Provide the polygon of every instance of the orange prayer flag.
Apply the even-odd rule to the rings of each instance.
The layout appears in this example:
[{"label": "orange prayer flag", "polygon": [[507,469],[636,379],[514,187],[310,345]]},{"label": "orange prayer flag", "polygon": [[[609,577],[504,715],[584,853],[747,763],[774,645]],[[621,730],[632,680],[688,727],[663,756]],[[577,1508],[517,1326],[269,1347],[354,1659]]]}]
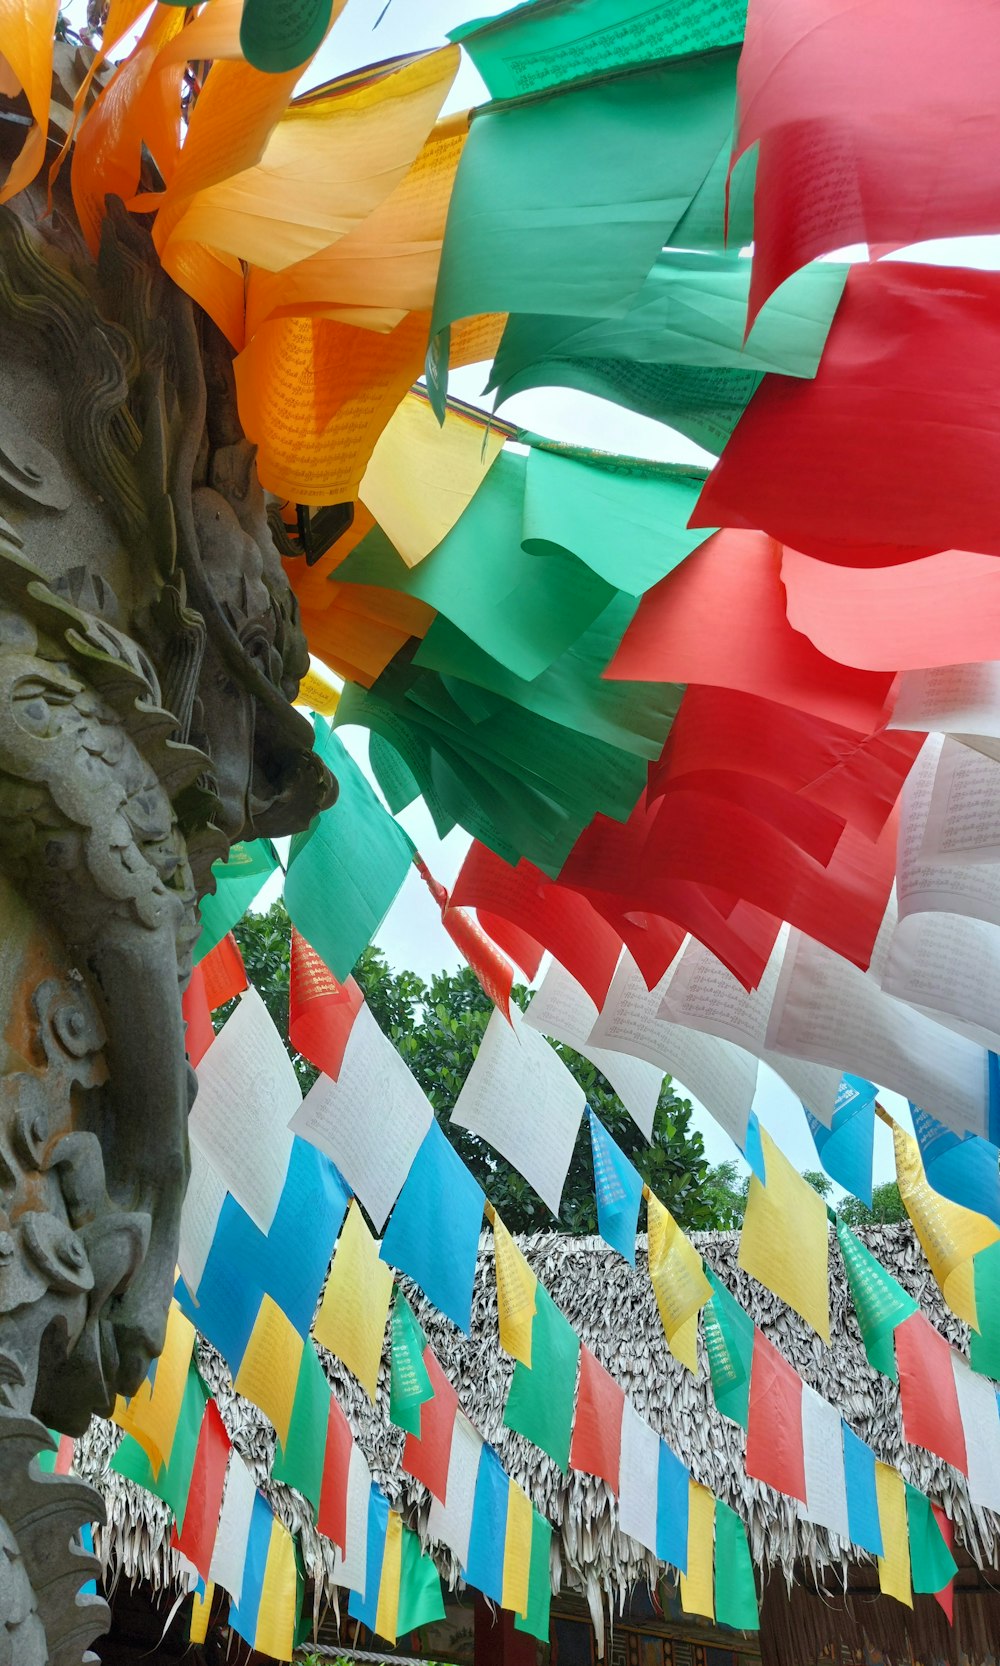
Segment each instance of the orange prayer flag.
[{"label": "orange prayer flag", "polygon": [[298,503],[319,506],[353,500],[379,434],[422,368],[428,328],[428,314],[414,312],[387,336],[320,319],[276,319],[261,328],[234,362],[240,414],[247,436],[258,448],[258,471],[264,487]]},{"label": "orange prayer flag", "polygon": [[30,183],[42,165],[47,137],[56,18],[60,7],[57,0],[0,0],[0,42],[3,51],[0,60],[9,73],[4,77],[4,93],[11,97],[20,88],[27,98],[33,121],[21,149],[0,188],[0,203],[6,202]]},{"label": "orange prayer flag", "polygon": [[248,987],[248,980],[241,953],[233,934],[230,930],[198,964],[203,976],[205,992],[209,1007],[213,1011],[235,997]]},{"label": "orange prayer flag", "polygon": [[350,975],[343,983],[335,978],[320,957],[293,926],[291,936],[289,1008],[289,1037],[295,1049],[330,1078],[338,1077],[354,1021],[364,1001],[361,989]]}]

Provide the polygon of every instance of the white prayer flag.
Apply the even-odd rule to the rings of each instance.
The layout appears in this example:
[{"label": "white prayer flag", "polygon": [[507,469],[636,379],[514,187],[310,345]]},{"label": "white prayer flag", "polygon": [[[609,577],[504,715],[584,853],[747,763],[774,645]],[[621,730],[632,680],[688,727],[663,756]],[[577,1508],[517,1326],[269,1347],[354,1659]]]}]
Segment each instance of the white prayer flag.
[{"label": "white prayer flag", "polygon": [[368,1464],[358,1444],[353,1442],[348,1469],[346,1509],[346,1545],[342,1553],[339,1547],[334,1547],[333,1583],[356,1592],[364,1598],[366,1592],[368,1520],[372,1480]]},{"label": "white prayer flag", "polygon": [[209,1579],[224,1588],[238,1607],[242,1594],[242,1585],[251,1520],[257,1489],[250,1471],[235,1449],[231,1449],[224,1496],[210,1568]]},{"label": "white prayer flag", "polygon": [[636,1410],[631,1400],[626,1398],[623,1410],[618,1500],[619,1530],[656,1554],[657,1544],[659,1438]]},{"label": "white prayer flag", "polygon": [[280,1035],[257,991],[251,987],[242,994],[238,1005],[198,1067],[198,1093],[190,1117],[190,1129],[228,1189],[263,1233],[269,1232],[283,1187],[293,1140],[287,1124],[302,1098],[293,1066]]},{"label": "white prayer flag", "polygon": [[511,1006],[511,1025],[494,1009],[473,1064],[451,1114],[452,1123],[484,1138],[521,1173],[556,1216],[585,1103],[584,1092],[551,1046],[535,1030],[525,1025],[517,1009]]},{"label": "white prayer flag", "polygon": [[669,1074],[700,1101],[742,1150],[757,1079],[757,1061],[744,1050],[730,1043],[669,1022],[658,1016],[670,970],[650,991],[632,957],[625,950],[616,971],[603,1008],[591,1032],[591,1043],[644,1060]]},{"label": "white prayer flag", "polygon": [[825,1528],[847,1540],[849,1536],[849,1528],[841,1414],[838,1409],[825,1400],[808,1385],[804,1385],[802,1399],[802,1428],[806,1503],[797,1502],[798,1515]]},{"label": "white prayer flag", "polygon": [[966,1445],[970,1499],[974,1506],[1000,1510],[1000,1421],[995,1384],[976,1372],[953,1351],[952,1365]]},{"label": "white prayer flag", "polygon": [[292,1119],[291,1129],[326,1153],[353,1189],[380,1233],[383,1229],[433,1117],[431,1104],[391,1042],[384,1036],[365,1003],[354,1021],[337,1081],[321,1075]]},{"label": "white prayer flag", "polygon": [[189,1138],[191,1172],[182,1207],[178,1253],[178,1266],[189,1291],[195,1298],[203,1275],[227,1193],[226,1186],[192,1131]]},{"label": "white prayer flag", "polygon": [[455,1420],[446,1486],[446,1503],[433,1496],[428,1519],[428,1532],[430,1537],[449,1546],[464,1569],[468,1559],[476,1485],[483,1444],[481,1436],[464,1413],[459,1410]]},{"label": "white prayer flag", "polygon": [[889,727],[893,729],[942,732],[963,737],[1000,737],[1000,661],[995,661],[904,671],[901,675]]},{"label": "white prayer flag", "polygon": [[664,1077],[662,1069],[624,1053],[594,1046],[588,1040],[598,1016],[598,1008],[590,996],[559,962],[552,960],[524,1015],[524,1022],[544,1034],[571,1047],[592,1063],[605,1077],[647,1140],[651,1139],[655,1113]]}]

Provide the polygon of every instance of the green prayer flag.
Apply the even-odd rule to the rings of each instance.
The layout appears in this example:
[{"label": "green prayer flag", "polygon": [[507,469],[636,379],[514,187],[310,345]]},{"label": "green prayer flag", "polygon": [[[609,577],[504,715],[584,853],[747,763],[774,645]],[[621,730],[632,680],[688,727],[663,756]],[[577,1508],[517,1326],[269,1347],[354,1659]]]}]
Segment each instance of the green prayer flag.
[{"label": "green prayer flag", "polygon": [[258,839],[251,841],[239,841],[232,846],[226,860],[213,863],[212,872],[216,882],[215,892],[204,897],[200,904],[201,933],[193,955],[195,963],[203,959],[243,916],[270,876],[278,866],[278,859],[269,840]]},{"label": "green prayer flag", "polygon": [[957,1573],[957,1566],[934,1515],[929,1499],[909,1483],[905,1483],[907,1525],[909,1538],[912,1586],[915,1593],[935,1594],[944,1589]]},{"label": "green prayer flag", "polygon": [[283,896],[293,923],[338,980],[344,981],[380,926],[409,870],[415,846],[384,808],[367,779],[322,718],[316,716],[317,752],[339,782],[336,802],[314,819],[307,830],[292,838]]},{"label": "green prayer flag", "polygon": [[397,1619],[397,1638],[401,1639],[418,1627],[443,1619],[445,1614],[439,1574],[431,1557],[422,1553],[417,1535],[404,1526],[402,1530],[399,1593]]},{"label": "green prayer flag", "polygon": [[894,1329],[917,1310],[918,1305],[865,1247],[845,1223],[837,1219],[837,1235],[869,1364],[894,1381],[898,1380],[893,1339]]},{"label": "green prayer flag", "polygon": [[407,567],[379,527],[367,534],[337,569],[337,582],[375,585],[413,595],[434,608],[514,675],[528,680],[539,675],[570,647],[613,599],[615,588],[563,549],[542,560],[522,547],[527,459],[507,450],[500,454],[460,518],[442,542],[415,567]]},{"label": "green prayer flag", "polygon": [[[544,1451],[566,1472],[568,1468],[580,1343],[578,1336],[540,1283],[536,1293],[536,1311],[532,1322],[531,1367],[516,1362],[504,1413],[504,1423]],[[532,1541],[532,1566],[536,1548]]]},{"label": "green prayer flag", "polygon": [[318,1511],[322,1487],[327,1429],[330,1410],[331,1390],[315,1347],[308,1341],[303,1349],[286,1444],[277,1443],[272,1469],[273,1478],[295,1488],[313,1505],[314,1517]]},{"label": "green prayer flag", "polygon": [[710,1270],[705,1268],[714,1294],[703,1310],[703,1327],[716,1406],[720,1413],[741,1425],[744,1429],[748,1428],[750,1381],[755,1326],[753,1320]]},{"label": "green prayer flag", "polygon": [[419,1439],[421,1431],[420,1410],[423,1403],[433,1398],[434,1390],[423,1357],[426,1338],[408,1303],[397,1288],[391,1315],[391,1378],[389,1415],[392,1423]]},{"label": "green prayer flag", "polygon": [[759,1630],[759,1617],[754,1570],[744,1525],[738,1514],[719,1498],[715,1501],[715,1618],[719,1624],[742,1630]]},{"label": "green prayer flag", "polygon": [[[514,1615],[515,1629],[529,1633],[545,1644],[549,1641],[549,1626],[551,1595],[551,1577],[550,1564],[552,1529],[548,1521],[532,1505],[532,1530],[529,1571],[528,1603],[525,1616]],[[537,1313],[534,1331],[537,1336]]]},{"label": "green prayer flag", "polygon": [[[449,207],[431,326],[432,343],[454,320],[486,312],[518,312],[589,317],[625,312],[638,294],[663,245],[668,244],[730,138],[734,116],[736,47],[670,61],[487,110],[474,120],[461,159]],[[427,355],[428,392],[440,418],[444,414],[443,346]]]},{"label": "green prayer flag", "polygon": [[333,0],[244,0],[240,31],[240,46],[246,61],[256,69],[271,74],[283,73],[304,64],[319,47],[330,23]]},{"label": "green prayer flag", "polygon": [[174,1516],[178,1534],[182,1529],[199,1436],[206,1406],[210,1397],[208,1389],[192,1364],[188,1374],[169,1460],[157,1474],[144,1448],[130,1434],[124,1436],[111,1462],[111,1469],[133,1481],[165,1502]]},{"label": "green prayer flag", "polygon": [[538,92],[581,78],[607,75],[631,66],[740,44],[744,34],[747,0],[610,0],[563,0],[557,4],[534,0],[495,17],[474,19],[448,32],[450,40],[462,42],[494,99],[505,99]]},{"label": "green prayer flag", "polygon": [[974,1370],[995,1380],[1000,1380],[1000,1241],[977,1253],[973,1259],[974,1289],[979,1330],[970,1329],[970,1362]]}]

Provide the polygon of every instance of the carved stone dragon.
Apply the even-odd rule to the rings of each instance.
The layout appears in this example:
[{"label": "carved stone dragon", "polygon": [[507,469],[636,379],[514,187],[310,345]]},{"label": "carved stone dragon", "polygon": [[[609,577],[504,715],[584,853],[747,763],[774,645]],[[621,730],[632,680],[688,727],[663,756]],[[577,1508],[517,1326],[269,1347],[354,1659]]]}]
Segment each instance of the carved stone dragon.
[{"label": "carved stone dragon", "polygon": [[86,255],[66,204],[46,219],[40,197],[28,192],[0,212],[0,996],[0,1666],[70,1666],[107,1622],[103,1602],[76,1596],[94,1569],[71,1539],[82,1521],[100,1517],[100,1501],[77,1481],[39,1474],[33,1457],[48,1441],[46,1427],[73,1434],[139,1384],[162,1345],[188,1168],[186,1126],[193,1090],[180,1007],[212,865],[236,840],[297,831],[335,797],[335,785],[311,751],[311,726],[290,705],[308,661],[295,605],[271,536],[251,450],[238,425],[228,344],[159,269],[146,229],[112,202],[97,262]]}]

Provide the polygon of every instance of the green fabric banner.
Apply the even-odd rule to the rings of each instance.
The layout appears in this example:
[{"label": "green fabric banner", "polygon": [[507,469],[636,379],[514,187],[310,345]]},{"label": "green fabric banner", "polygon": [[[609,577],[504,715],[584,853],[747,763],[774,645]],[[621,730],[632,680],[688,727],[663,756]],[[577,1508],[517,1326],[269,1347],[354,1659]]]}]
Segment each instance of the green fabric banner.
[{"label": "green fabric banner", "polygon": [[403,1294],[397,1289],[391,1314],[391,1372],[389,1416],[392,1423],[420,1439],[420,1406],[433,1397],[434,1391],[423,1357],[426,1338]]},{"label": "green fabric banner", "polygon": [[402,1530],[400,1580],[397,1620],[397,1638],[402,1639],[417,1627],[444,1619],[445,1613],[439,1574],[431,1557],[422,1553],[417,1535],[404,1526]]},{"label": "green fabric banner", "polygon": [[873,1367],[894,1381],[898,1380],[893,1337],[895,1328],[917,1310],[918,1306],[845,1224],[837,1220],[837,1235],[868,1360]]},{"label": "green fabric banner", "polygon": [[549,1630],[551,1595],[550,1553],[552,1529],[548,1521],[532,1505],[532,1532],[530,1556],[528,1600],[526,1615],[514,1617],[515,1629],[529,1633],[545,1644],[549,1641]]},{"label": "green fabric banner", "polygon": [[976,1311],[980,1327],[979,1331],[970,1329],[970,1362],[974,1370],[997,1381],[1000,1380],[1000,1241],[979,1252],[974,1258],[973,1264]]},{"label": "green fabric banner", "polygon": [[944,1589],[957,1573],[957,1565],[939,1527],[928,1498],[911,1484],[906,1483],[906,1511],[910,1550],[911,1577],[914,1593],[935,1594]]},{"label": "green fabric banner", "polygon": [[738,1514],[720,1499],[715,1500],[715,1618],[719,1624],[742,1630],[759,1630],[759,1615],[754,1570],[744,1525]]},{"label": "green fabric banner", "polygon": [[706,1266],[706,1272],[714,1294],[703,1310],[703,1325],[716,1407],[722,1414],[744,1427],[748,1428],[750,1380],[755,1328],[753,1320]]},{"label": "green fabric banner", "polygon": [[[516,1362],[504,1414],[504,1423],[547,1453],[563,1471],[567,1472],[574,1413],[575,1395],[580,1342],[572,1327],[539,1283],[536,1294],[536,1310],[532,1325],[531,1368]],[[534,1582],[535,1540],[532,1536],[532,1583]]]},{"label": "green fabric banner", "polygon": [[313,1505],[314,1517],[318,1511],[322,1488],[327,1430],[330,1410],[331,1389],[315,1348],[308,1340],[303,1350],[285,1449],[277,1441],[272,1468],[273,1478],[296,1488]]},{"label": "green fabric banner", "polygon": [[283,893],[291,920],[338,980],[346,979],[366,945],[372,940],[400,889],[410,866],[414,845],[381,804],[369,782],[322,718],[316,717],[316,751],[338,780],[337,802],[314,819],[308,829],[292,838]]},{"label": "green fabric banner", "polygon": [[202,1421],[210,1393],[192,1363],[188,1374],[169,1460],[157,1475],[145,1450],[133,1436],[125,1434],[111,1461],[111,1469],[133,1481],[165,1502],[175,1518],[178,1535],[181,1533]]},{"label": "green fabric banner", "polygon": [[278,859],[269,840],[259,839],[252,841],[239,841],[232,846],[226,861],[213,864],[212,873],[216,881],[216,892],[203,898],[200,905],[201,933],[193,957],[195,963],[203,959],[243,916],[278,865]]}]

